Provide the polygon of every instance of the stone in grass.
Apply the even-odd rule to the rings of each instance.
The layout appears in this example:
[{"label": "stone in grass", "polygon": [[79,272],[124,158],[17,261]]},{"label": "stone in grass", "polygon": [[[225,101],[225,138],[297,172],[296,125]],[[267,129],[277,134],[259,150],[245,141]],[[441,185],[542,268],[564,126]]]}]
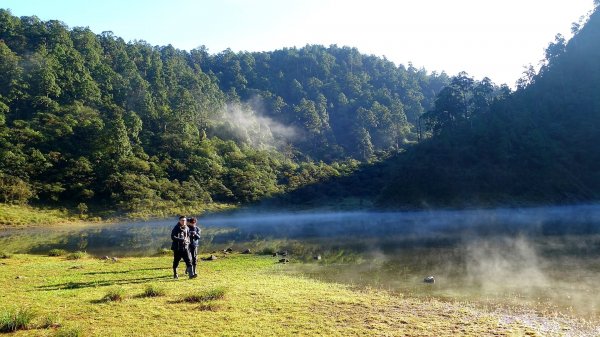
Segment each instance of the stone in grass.
[{"label": "stone in grass", "polygon": [[251,250],[250,249],[246,249],[241,253],[244,254],[251,254]]},{"label": "stone in grass", "polygon": [[435,283],[435,279],[434,276],[430,276],[426,277],[423,281],[424,283],[428,283],[432,284]]},{"label": "stone in grass", "polygon": [[283,264],[288,263],[289,263],[289,259],[283,258],[284,259],[280,259],[279,262],[280,263],[285,263]]},{"label": "stone in grass", "polygon": [[111,259],[113,262],[117,262],[120,260],[116,257],[112,257]]},{"label": "stone in grass", "polygon": [[104,256],[100,259],[104,260],[108,260],[111,258],[108,256]]},{"label": "stone in grass", "polygon": [[216,256],[212,254],[208,257],[202,258],[203,261],[212,261],[217,260],[217,256]]},{"label": "stone in grass", "polygon": [[321,255],[317,255],[313,257],[315,261],[316,260],[321,260],[322,259]]}]

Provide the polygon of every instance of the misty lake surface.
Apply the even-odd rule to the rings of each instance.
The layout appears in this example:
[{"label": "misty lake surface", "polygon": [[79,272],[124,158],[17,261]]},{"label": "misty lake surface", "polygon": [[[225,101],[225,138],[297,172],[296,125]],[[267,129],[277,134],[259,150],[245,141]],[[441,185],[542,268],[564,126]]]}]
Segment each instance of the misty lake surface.
[{"label": "misty lake surface", "polygon": [[[231,247],[238,251],[248,248],[254,253],[287,252],[290,263],[278,271],[360,286],[374,286],[413,296],[430,296],[452,300],[475,301],[492,305],[525,306],[549,312],[557,312],[598,319],[600,308],[600,205],[570,206],[505,209],[459,210],[399,212],[262,212],[242,211],[202,216],[199,220],[203,233],[201,251],[206,253]],[[93,225],[69,229],[48,228],[0,231],[0,246],[9,251],[45,254],[51,249],[60,248],[70,251],[82,250],[97,256],[135,256],[156,254],[160,249],[170,247],[169,233],[176,222],[174,218],[141,222],[127,222],[101,226]],[[426,276],[434,276],[435,284],[422,282]],[[274,264],[282,257],[273,257]]]}]

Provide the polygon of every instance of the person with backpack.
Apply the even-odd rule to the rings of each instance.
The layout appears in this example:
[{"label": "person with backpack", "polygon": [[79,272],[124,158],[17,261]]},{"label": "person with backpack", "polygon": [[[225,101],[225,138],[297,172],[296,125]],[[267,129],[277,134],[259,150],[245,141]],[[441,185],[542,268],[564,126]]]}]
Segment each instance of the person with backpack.
[{"label": "person with backpack", "polygon": [[198,247],[200,243],[201,230],[199,226],[197,226],[197,219],[193,216],[188,222],[188,228],[189,232],[190,240],[189,250],[191,259],[191,268],[189,271],[189,275],[194,276],[192,277],[197,277],[197,271],[196,267],[197,265]]},{"label": "person with backpack", "polygon": [[[190,239],[189,230],[186,224],[187,218],[184,216],[180,216],[178,222],[172,230],[171,235],[172,242],[171,249],[174,253],[173,268],[173,275],[174,279],[178,279],[177,269],[180,261],[183,259],[185,263],[188,270],[192,268],[189,249]],[[192,278],[197,277],[190,273],[189,277]]]}]

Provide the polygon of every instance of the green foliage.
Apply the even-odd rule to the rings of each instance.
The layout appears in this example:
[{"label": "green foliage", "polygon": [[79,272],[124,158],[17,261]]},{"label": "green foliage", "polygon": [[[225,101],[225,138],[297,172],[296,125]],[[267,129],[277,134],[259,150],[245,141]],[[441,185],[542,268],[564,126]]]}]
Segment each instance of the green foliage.
[{"label": "green foliage", "polygon": [[[187,52],[168,46],[151,46],[144,42],[126,42],[109,32],[97,35],[86,28],[70,28],[58,21],[42,21],[35,17],[15,17],[2,8],[0,15],[5,29],[0,30],[0,152],[0,203],[25,205],[33,202],[64,205],[77,211],[79,218],[86,218],[98,208],[113,208],[133,214],[162,214],[178,208],[205,208],[214,202],[232,203],[253,202],[340,174],[336,162],[352,157],[368,161],[381,152],[397,151],[416,138],[415,123],[422,112],[430,108],[434,95],[449,81],[445,74],[429,74],[423,69],[400,66],[381,58],[363,55],[353,48],[310,46],[259,53],[234,53],[230,49],[212,56],[203,48]],[[303,164],[316,162],[322,170],[306,169]]]},{"label": "green foliage", "polygon": [[119,287],[117,288],[110,289],[102,299],[103,301],[110,302],[118,302],[122,301],[125,297],[125,289]]},{"label": "green foliage", "polygon": [[172,253],[172,251],[170,249],[166,248],[159,248],[157,252],[157,255],[164,256],[171,255]]},{"label": "green foliage", "polygon": [[194,294],[188,295],[183,298],[183,301],[193,303],[197,303],[208,302],[225,298],[226,288],[218,287],[220,288],[216,288],[203,291]]},{"label": "green foliage", "polygon": [[27,308],[18,308],[20,309],[3,310],[0,314],[0,332],[13,332],[18,330],[27,329],[31,323],[35,316],[34,312]]},{"label": "green foliage", "polygon": [[85,258],[88,256],[86,252],[81,251],[77,251],[67,255],[66,258],[68,260],[77,260]]},{"label": "green foliage", "polygon": [[142,297],[155,297],[164,296],[166,291],[162,288],[152,284],[148,285],[147,285],[142,295]]},{"label": "green foliage", "polygon": [[0,251],[0,259],[7,259],[12,257],[12,254],[5,251]]},{"label": "green foliage", "polygon": [[63,256],[67,254],[67,252],[63,249],[52,249],[48,252],[48,256]]},{"label": "green foliage", "polygon": [[50,225],[62,222],[66,222],[70,221],[71,216],[68,211],[63,209],[59,210],[49,210],[44,208],[21,205],[1,204],[0,202],[0,225],[14,227],[36,226],[43,225]]}]

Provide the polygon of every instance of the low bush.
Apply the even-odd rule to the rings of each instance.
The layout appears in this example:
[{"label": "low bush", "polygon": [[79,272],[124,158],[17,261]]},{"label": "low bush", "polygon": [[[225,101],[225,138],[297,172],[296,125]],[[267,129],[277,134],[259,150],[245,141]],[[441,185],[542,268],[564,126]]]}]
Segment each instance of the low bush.
[{"label": "low bush", "polygon": [[67,254],[67,252],[63,249],[51,249],[48,253],[49,256],[62,256]]},{"label": "low bush", "polygon": [[86,252],[78,251],[76,252],[74,252],[67,255],[66,258],[69,260],[76,260],[81,259],[87,257],[87,253]]},{"label": "low bush", "polygon": [[12,332],[28,328],[35,315],[30,309],[24,308],[26,309],[16,309],[5,311],[0,314],[0,332]]},{"label": "low bush", "polygon": [[142,297],[153,297],[164,296],[165,294],[165,290],[155,285],[147,285],[145,289],[143,295],[142,293]]},{"label": "low bush", "polygon": [[159,248],[157,252],[157,255],[161,256],[170,255],[173,253],[170,249],[166,248]]},{"label": "low bush", "polygon": [[1,252],[0,253],[0,258],[3,259],[7,259],[12,257],[12,254],[11,254],[7,252],[3,251]]},{"label": "low bush", "polygon": [[190,295],[184,297],[183,301],[191,303],[196,303],[207,302],[224,298],[226,291],[224,288],[217,288],[209,290],[203,291],[199,293]]},{"label": "low bush", "polygon": [[114,302],[121,301],[124,299],[125,295],[125,290],[122,288],[116,288],[109,290],[109,292],[103,297],[103,301],[110,302]]}]

